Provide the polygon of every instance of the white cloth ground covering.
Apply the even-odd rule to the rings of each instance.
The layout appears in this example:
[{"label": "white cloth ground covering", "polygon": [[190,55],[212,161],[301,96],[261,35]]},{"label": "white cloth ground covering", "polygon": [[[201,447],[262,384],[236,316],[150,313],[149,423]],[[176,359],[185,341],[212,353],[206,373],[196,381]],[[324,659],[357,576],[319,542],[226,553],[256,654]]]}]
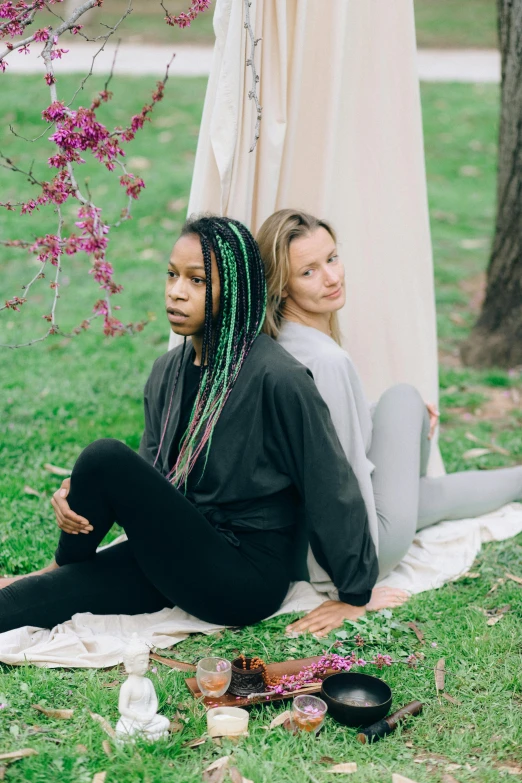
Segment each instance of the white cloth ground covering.
[{"label": "white cloth ground covering", "polygon": [[[211,634],[222,627],[201,621],[174,607],[154,613],[131,616],[118,615],[98,616],[89,613],[77,614],[70,620],[50,630],[26,627],[0,634],[0,661],[9,664],[21,664],[27,662],[46,667],[106,668],[122,662],[122,650],[133,632],[137,632],[141,638],[160,648],[167,648],[184,640],[191,633]],[[417,593],[436,588],[466,572],[471,566],[483,542],[498,541],[511,537],[522,531],[522,504],[511,504],[495,512],[476,519],[444,522],[419,532],[403,562],[381,583]],[[308,582],[296,582],[291,587],[277,615],[310,610],[321,604],[328,597],[319,593]]]}]

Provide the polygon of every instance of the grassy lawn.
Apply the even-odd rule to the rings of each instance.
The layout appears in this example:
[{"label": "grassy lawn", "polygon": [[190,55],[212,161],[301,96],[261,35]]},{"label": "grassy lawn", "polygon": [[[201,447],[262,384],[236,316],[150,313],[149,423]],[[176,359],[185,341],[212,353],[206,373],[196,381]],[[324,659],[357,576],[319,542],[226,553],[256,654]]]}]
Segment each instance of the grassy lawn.
[{"label": "grassy lawn", "polygon": [[414,0],[417,37],[417,42],[420,47],[447,48],[494,48],[498,47],[496,25],[496,0]]},{"label": "grassy lawn", "polygon": [[[424,714],[378,745],[362,746],[354,741],[355,732],[328,720],[318,739],[292,736],[280,728],[267,732],[266,727],[283,706],[265,706],[252,710],[250,736],[236,745],[206,743],[192,750],[182,745],[205,732],[204,710],[190,699],[182,675],[158,665],[152,675],[164,714],[182,713],[184,729],[161,746],[104,750],[104,732],[88,715],[89,710],[117,722],[117,690],[100,686],[125,678],[120,669],[107,672],[64,671],[0,667],[0,753],[30,746],[40,754],[9,766],[5,779],[12,781],[89,783],[96,772],[107,771],[106,783],[196,783],[211,760],[231,752],[243,775],[256,783],[325,782],[332,779],[325,757],[359,764],[353,783],[390,781],[394,771],[423,783],[508,781],[520,762],[522,693],[520,667],[522,586],[504,578],[507,571],[522,576],[522,536],[504,543],[487,546],[473,568],[474,576],[414,598],[394,615],[394,626],[384,618],[373,619],[364,635],[376,638],[363,649],[365,658],[380,650],[400,659],[415,650],[425,655],[416,671],[398,663],[383,673],[398,706],[416,698],[426,703]],[[162,292],[165,260],[185,213],[205,84],[203,80],[172,80],[154,119],[129,149],[129,168],[145,176],[147,186],[131,220],[113,234],[110,256],[125,290],[121,297],[123,321],[151,319],[145,330],[133,338],[103,339],[97,325],[77,339],[57,338],[20,351],[2,351],[0,367],[0,408],[3,425],[0,484],[0,572],[17,573],[46,564],[52,554],[56,537],[49,497],[60,481],[44,469],[45,462],[70,468],[83,446],[98,437],[113,436],[137,448],[142,426],[141,391],[154,358],[167,349],[167,329],[162,316]],[[422,90],[430,208],[434,247],[441,358],[442,451],[449,470],[516,464],[522,460],[521,372],[476,372],[461,368],[456,351],[476,315],[493,222],[498,89],[465,85],[424,85]],[[194,637],[168,653],[190,662],[206,654],[231,655],[245,650],[273,660],[317,654],[336,640],[289,639],[283,634],[288,617],[212,637]],[[67,330],[88,314],[97,294],[85,259],[75,258],[65,267],[58,324]],[[9,118],[22,135],[36,136],[42,96],[40,78],[9,77]],[[35,287],[23,314],[0,313],[0,342],[27,339],[45,329],[40,315],[49,311],[50,292],[47,279]],[[107,107],[107,116],[117,124],[139,109],[150,93],[151,81],[119,79],[113,86],[118,98]],[[0,247],[2,300],[18,293],[36,267],[23,252]],[[12,213],[0,212],[0,239],[52,230],[52,215],[43,212],[23,221]],[[89,188],[115,217],[121,206],[118,184],[86,166]],[[0,149],[26,166],[38,153],[2,130]],[[493,452],[471,461],[463,456],[473,444],[467,434],[506,449],[508,456]],[[459,703],[436,699],[433,668],[440,657],[446,658],[446,692]],[[0,168],[1,199],[19,198],[23,181]],[[71,721],[45,718],[30,705],[75,708]],[[404,623],[414,620],[426,636],[422,645]],[[500,622],[488,626],[485,611],[504,610]],[[73,95],[74,79],[59,80],[65,96]],[[351,650],[356,629],[346,626],[345,648]],[[94,80],[88,83],[88,96],[103,84]]]},{"label": "grassy lawn", "polygon": [[[444,48],[497,48],[496,15],[496,0],[414,0],[417,37],[418,45],[423,47]],[[190,27],[182,30],[167,26],[163,21],[165,13],[157,0],[134,0],[132,12],[118,31],[118,37],[130,42],[213,44],[212,19],[215,1],[208,10],[199,15]],[[114,25],[124,14],[128,6],[128,0],[106,0],[102,8],[92,13],[84,31],[92,37],[106,32],[102,24]],[[164,4],[173,15],[187,10],[191,0],[171,0]]]}]

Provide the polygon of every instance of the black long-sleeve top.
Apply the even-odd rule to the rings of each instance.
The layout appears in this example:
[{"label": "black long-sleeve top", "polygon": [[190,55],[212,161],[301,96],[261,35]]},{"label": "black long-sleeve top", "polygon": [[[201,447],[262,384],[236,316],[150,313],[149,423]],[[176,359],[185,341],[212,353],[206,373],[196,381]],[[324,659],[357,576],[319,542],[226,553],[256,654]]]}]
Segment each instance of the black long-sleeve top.
[{"label": "black long-sleeve top", "polygon": [[[340,600],[360,607],[368,602],[378,574],[377,558],[369,530],[366,509],[356,480],[334,430],[327,407],[317,390],[310,372],[268,336],[260,335],[253,344],[215,427],[206,465],[203,471],[204,453],[199,458],[189,478],[186,495],[213,524],[225,524],[232,528],[278,529],[292,525],[304,526],[316,560],[327,571],[339,592]],[[182,345],[157,358],[145,388],[145,428],[139,454],[152,464],[156,458],[176,374],[182,355]],[[170,471],[173,441],[178,435],[186,365],[193,360],[193,348],[188,341],[163,443],[156,467],[165,475]]]}]

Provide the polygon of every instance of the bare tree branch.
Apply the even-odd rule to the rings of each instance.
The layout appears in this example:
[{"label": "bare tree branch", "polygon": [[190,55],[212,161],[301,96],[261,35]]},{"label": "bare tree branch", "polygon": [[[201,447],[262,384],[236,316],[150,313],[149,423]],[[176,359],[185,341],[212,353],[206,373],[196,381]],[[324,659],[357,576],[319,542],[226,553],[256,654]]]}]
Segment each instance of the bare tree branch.
[{"label": "bare tree branch", "polygon": [[254,100],[256,108],[256,121],[254,133],[254,139],[249,152],[253,152],[257,144],[260,134],[260,126],[262,115],[262,108],[259,102],[258,91],[259,76],[257,73],[255,65],[255,48],[262,39],[255,39],[254,32],[250,20],[250,14],[251,0],[244,0],[245,14],[245,22],[244,26],[247,30],[251,44],[250,55],[246,62],[247,67],[250,67],[252,72],[252,87],[248,94],[249,99]]}]

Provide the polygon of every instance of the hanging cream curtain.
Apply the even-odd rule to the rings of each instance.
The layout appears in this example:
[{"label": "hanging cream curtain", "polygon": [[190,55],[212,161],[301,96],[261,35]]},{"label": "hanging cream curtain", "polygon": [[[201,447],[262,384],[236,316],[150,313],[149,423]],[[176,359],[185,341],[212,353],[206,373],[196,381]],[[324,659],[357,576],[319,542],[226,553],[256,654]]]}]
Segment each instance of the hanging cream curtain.
[{"label": "hanging cream curtain", "polygon": [[437,401],[438,383],[433,278],[416,55],[413,0],[252,0],[250,15],[256,38],[263,38],[256,50],[260,100],[263,110],[260,139],[254,152],[250,153],[256,116],[254,102],[248,99],[252,74],[245,66],[250,44],[244,24],[244,0],[217,0],[214,21],[216,43],[200,132],[188,212],[210,211],[234,217],[246,223],[254,233],[274,210],[289,207],[301,208],[330,221],[338,233],[340,254],[346,266],[347,302],[340,316],[344,342],[362,376],[369,397],[376,400],[387,386],[402,381],[414,384],[428,401]]}]

